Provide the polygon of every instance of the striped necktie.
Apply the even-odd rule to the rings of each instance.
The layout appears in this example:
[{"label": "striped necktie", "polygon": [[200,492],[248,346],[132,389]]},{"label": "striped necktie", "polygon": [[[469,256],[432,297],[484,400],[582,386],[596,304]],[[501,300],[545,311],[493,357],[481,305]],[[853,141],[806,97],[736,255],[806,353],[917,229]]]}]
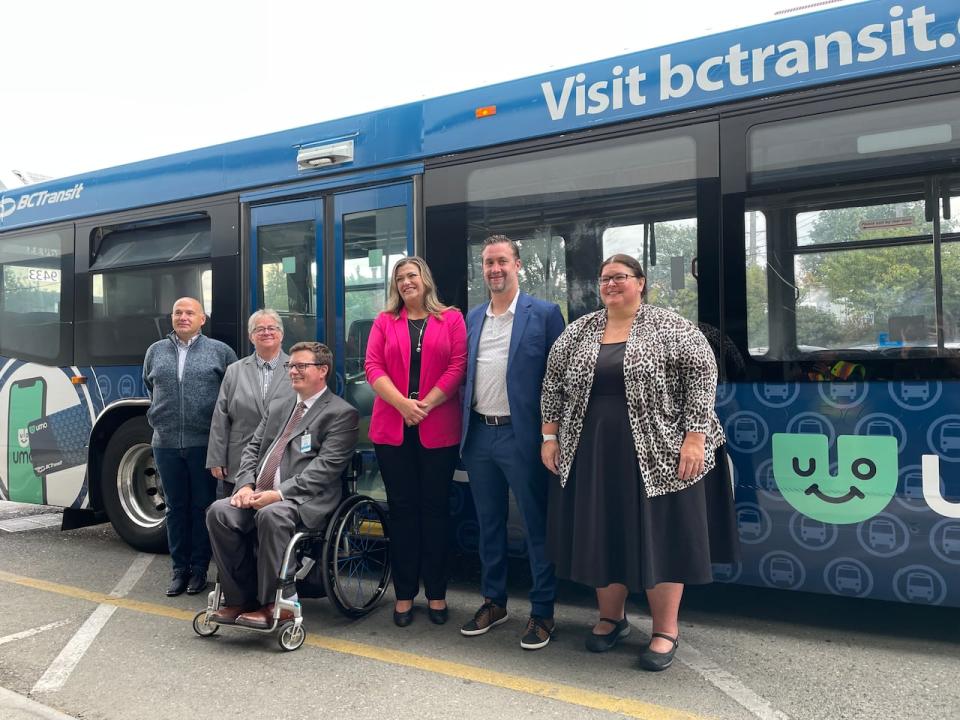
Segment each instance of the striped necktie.
[{"label": "striped necktie", "polygon": [[276,442],[257,480],[255,490],[259,492],[274,489],[274,480],[277,470],[280,466],[286,445],[289,440],[293,430],[302,418],[306,410],[306,404],[300,401],[296,406],[288,422]]}]

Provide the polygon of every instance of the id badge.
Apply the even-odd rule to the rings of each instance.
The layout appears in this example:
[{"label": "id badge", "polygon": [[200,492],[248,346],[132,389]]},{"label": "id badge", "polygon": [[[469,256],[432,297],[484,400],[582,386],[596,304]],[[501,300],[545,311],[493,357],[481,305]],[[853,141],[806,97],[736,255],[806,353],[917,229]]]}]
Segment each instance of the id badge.
[{"label": "id badge", "polygon": [[306,433],[301,436],[300,443],[300,452],[305,453],[309,452],[312,448],[311,437],[310,433]]}]

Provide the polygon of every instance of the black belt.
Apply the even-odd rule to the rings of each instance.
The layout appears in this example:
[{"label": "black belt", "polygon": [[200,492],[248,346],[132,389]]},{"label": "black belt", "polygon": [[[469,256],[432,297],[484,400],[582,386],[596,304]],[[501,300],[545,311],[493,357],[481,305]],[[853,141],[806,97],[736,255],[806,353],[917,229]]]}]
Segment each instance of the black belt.
[{"label": "black belt", "polygon": [[474,414],[484,422],[487,426],[502,426],[511,424],[511,416],[500,416],[484,415],[474,411]]}]

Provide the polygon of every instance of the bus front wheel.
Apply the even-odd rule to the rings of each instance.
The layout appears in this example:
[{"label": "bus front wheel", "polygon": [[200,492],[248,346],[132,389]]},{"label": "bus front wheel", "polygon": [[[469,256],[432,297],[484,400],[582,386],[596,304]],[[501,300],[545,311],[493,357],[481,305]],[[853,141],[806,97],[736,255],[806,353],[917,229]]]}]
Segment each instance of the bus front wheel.
[{"label": "bus front wheel", "polygon": [[162,553],[168,549],[165,521],[165,508],[162,487],[153,457],[151,442],[152,433],[145,417],[135,417],[123,423],[111,437],[104,454],[101,490],[104,510],[118,534],[130,545],[140,551]]}]

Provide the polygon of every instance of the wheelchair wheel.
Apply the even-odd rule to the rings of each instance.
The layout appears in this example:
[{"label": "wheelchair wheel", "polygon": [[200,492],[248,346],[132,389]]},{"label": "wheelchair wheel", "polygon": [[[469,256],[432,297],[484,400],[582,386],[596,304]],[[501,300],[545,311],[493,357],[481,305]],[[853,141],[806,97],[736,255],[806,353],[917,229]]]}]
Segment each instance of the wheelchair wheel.
[{"label": "wheelchair wheel", "polygon": [[207,620],[207,611],[205,610],[197,613],[193,619],[192,623],[193,629],[200,637],[208,637],[214,635],[219,629],[219,624]]},{"label": "wheelchair wheel", "polygon": [[324,549],[324,581],[328,597],[342,614],[355,618],[368,614],[384,594],[390,581],[390,552],[386,513],[377,502],[367,497],[356,495],[348,498],[335,512],[328,527]]},{"label": "wheelchair wheel", "polygon": [[297,625],[292,621],[288,621],[281,626],[278,636],[278,642],[281,648],[287,651],[294,651],[301,647],[305,640],[306,634],[301,625]]}]

